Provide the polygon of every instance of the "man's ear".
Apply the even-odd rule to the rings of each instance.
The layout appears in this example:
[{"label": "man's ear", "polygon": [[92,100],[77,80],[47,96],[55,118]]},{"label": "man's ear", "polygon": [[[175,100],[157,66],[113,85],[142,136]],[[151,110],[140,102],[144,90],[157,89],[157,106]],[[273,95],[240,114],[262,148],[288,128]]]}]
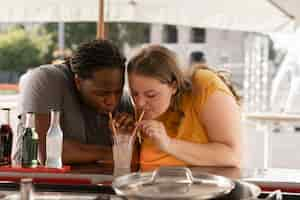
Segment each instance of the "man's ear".
[{"label": "man's ear", "polygon": [[77,74],[75,74],[74,79],[75,85],[78,91],[79,90],[80,92],[80,85],[82,80],[81,79]]}]

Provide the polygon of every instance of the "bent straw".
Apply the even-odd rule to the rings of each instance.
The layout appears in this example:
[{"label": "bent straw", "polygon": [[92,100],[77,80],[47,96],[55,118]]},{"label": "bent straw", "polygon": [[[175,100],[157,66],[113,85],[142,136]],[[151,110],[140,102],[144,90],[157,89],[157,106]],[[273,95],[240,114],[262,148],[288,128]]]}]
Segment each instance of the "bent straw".
[{"label": "bent straw", "polygon": [[115,140],[116,140],[115,142],[117,142],[117,136],[117,131],[112,117],[112,113],[110,111],[109,114],[109,120],[112,128],[113,138]]},{"label": "bent straw", "polygon": [[[140,144],[142,143],[142,139],[140,134],[141,133],[137,131],[137,127],[135,127],[134,132],[134,137],[136,133],[137,136]],[[144,109],[139,117],[139,120],[138,118],[137,123],[140,123],[141,122],[145,112]]]}]

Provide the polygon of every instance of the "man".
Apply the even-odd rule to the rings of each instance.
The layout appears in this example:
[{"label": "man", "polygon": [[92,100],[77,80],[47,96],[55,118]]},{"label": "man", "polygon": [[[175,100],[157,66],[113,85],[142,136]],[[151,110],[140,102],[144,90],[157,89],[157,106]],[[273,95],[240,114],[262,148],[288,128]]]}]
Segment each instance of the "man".
[{"label": "man", "polygon": [[[63,149],[63,163],[83,163],[94,162],[98,160],[112,160],[111,145],[111,134],[108,123],[108,113],[122,110],[124,103],[120,103],[124,83],[125,59],[116,46],[106,40],[95,40],[90,42],[82,44],[69,60],[63,64],[59,65],[45,65],[30,71],[21,86],[20,105],[20,113],[22,117],[21,123],[24,122],[24,117],[26,112],[32,112],[36,113],[36,130],[39,136],[39,154],[41,163],[45,163],[46,147],[46,134],[49,127],[50,117],[49,112],[51,108],[61,110],[61,126],[64,134]],[[14,149],[13,161],[20,159],[22,131],[18,131],[17,138]]]}]

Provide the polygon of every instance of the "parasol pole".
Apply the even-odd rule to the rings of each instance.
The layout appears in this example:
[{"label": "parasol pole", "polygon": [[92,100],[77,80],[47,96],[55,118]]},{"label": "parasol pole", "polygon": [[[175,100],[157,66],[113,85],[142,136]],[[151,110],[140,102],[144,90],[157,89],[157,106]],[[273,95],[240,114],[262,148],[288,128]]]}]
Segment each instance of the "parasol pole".
[{"label": "parasol pole", "polygon": [[104,0],[99,0],[99,10],[98,15],[97,32],[97,39],[105,39],[105,34],[104,17]]}]

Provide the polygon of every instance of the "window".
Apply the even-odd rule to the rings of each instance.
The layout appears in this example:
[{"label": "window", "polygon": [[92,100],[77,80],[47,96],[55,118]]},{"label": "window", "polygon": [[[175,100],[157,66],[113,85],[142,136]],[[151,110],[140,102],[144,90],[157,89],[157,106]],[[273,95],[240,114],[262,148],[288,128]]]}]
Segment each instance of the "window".
[{"label": "window", "polygon": [[205,43],[206,39],[206,30],[202,28],[192,28],[191,31],[191,42],[194,43]]},{"label": "window", "polygon": [[164,25],[163,34],[163,42],[168,43],[177,43],[178,39],[177,29],[176,26],[172,25],[166,25],[165,27]]},{"label": "window", "polygon": [[204,52],[200,51],[195,51],[191,53],[190,56],[190,62],[191,64],[198,63],[206,63],[206,60]]},{"label": "window", "polygon": [[144,41],[145,43],[149,43],[150,41],[150,26],[148,25],[146,26],[145,27],[143,31],[144,31]]}]

